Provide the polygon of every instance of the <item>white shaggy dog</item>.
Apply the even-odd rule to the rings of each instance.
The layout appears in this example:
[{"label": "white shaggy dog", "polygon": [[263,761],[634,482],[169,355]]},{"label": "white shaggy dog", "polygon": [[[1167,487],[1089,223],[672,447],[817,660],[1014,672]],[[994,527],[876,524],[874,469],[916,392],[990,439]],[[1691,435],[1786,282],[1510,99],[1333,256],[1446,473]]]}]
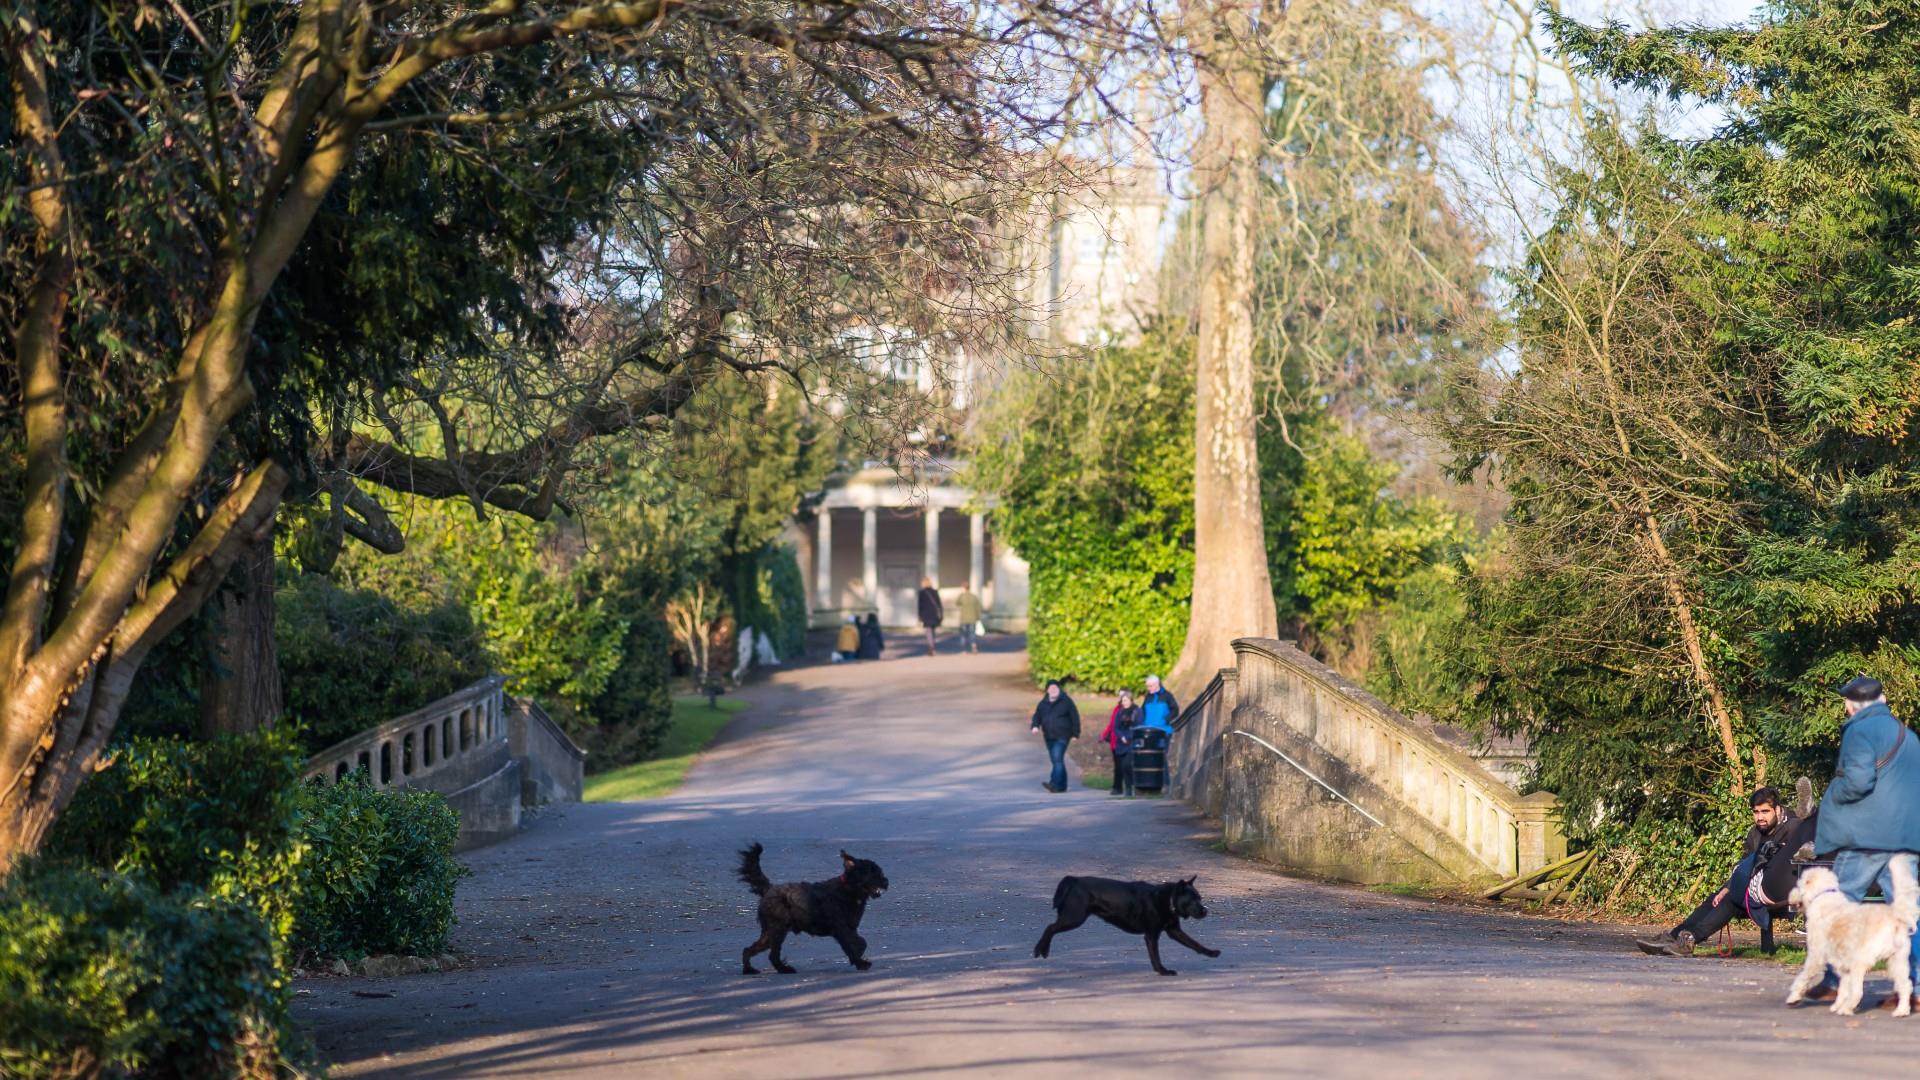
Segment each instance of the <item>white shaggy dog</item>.
[{"label": "white shaggy dog", "polygon": [[1920,887],[1915,884],[1915,855],[1902,853],[1890,861],[1896,891],[1890,902],[1882,904],[1855,903],[1841,893],[1835,873],[1823,867],[1811,867],[1803,872],[1789,897],[1789,903],[1805,909],[1807,921],[1807,958],[1785,1001],[1792,1006],[1832,968],[1841,979],[1832,1013],[1852,1015],[1862,998],[1864,976],[1878,961],[1886,960],[1897,998],[1894,1016],[1908,1016],[1913,986],[1908,943],[1920,918]]}]

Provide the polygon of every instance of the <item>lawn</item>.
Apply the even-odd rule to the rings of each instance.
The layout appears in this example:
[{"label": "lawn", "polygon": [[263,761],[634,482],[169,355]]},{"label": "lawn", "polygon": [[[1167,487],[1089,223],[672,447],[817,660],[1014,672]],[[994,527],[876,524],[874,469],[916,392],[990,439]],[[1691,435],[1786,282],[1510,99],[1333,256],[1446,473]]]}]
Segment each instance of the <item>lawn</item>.
[{"label": "lawn", "polygon": [[677,788],[699,753],[708,745],[733,715],[747,707],[744,702],[726,698],[718,699],[717,708],[709,708],[705,696],[675,696],[670,728],[660,748],[652,758],[585,778],[583,800],[588,801],[629,801],[656,798],[670,794]]}]

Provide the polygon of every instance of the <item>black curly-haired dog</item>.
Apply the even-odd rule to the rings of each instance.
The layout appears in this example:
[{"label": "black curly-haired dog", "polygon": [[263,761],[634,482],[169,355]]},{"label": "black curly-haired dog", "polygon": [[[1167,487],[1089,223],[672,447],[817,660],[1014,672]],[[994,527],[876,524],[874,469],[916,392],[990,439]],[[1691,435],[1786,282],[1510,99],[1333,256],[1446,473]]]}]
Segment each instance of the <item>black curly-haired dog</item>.
[{"label": "black curly-haired dog", "polygon": [[868,900],[879,897],[890,885],[878,864],[840,851],[844,869],[840,876],[829,881],[773,884],[762,871],[759,860],[764,847],[757,842],[740,852],[739,877],[760,900],[758,914],[761,936],[742,952],[742,974],[758,974],[750,959],[759,952],[768,951],[775,971],[787,975],[796,971],[782,959],[781,949],[786,937],[793,932],[834,938],[855,968],[865,972],[872,964],[864,958],[867,942],[856,933]]},{"label": "black curly-haired dog", "polygon": [[1201,897],[1193,885],[1194,878],[1155,885],[1139,881],[1126,882],[1104,878],[1066,876],[1057,885],[1052,902],[1058,917],[1044,932],[1034,949],[1034,957],[1047,958],[1054,935],[1078,928],[1092,915],[1126,932],[1145,936],[1147,951],[1154,972],[1171,977],[1177,972],[1162,965],[1158,947],[1161,933],[1211,959],[1221,954],[1199,943],[1181,929],[1181,918],[1204,919],[1208,914]]}]

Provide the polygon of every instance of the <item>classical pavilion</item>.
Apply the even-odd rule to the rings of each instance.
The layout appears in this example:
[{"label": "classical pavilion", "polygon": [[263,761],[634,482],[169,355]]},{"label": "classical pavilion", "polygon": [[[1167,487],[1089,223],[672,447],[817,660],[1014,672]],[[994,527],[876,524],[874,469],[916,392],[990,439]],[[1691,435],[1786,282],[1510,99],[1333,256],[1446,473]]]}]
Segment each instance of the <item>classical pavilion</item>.
[{"label": "classical pavilion", "polygon": [[[820,629],[837,625],[849,614],[877,613],[883,626],[902,628],[917,624],[917,591],[922,577],[935,582],[951,613],[963,585],[981,599],[989,631],[1016,632],[1026,628],[1028,596],[1027,562],[993,535],[985,506],[958,479],[963,462],[931,455],[910,466],[870,462],[834,475],[787,531],[807,584],[811,625]],[[1093,200],[1053,213],[1042,250],[1033,261],[1035,309],[1048,314],[1038,331],[1063,344],[1130,336],[1155,306],[1167,198],[1158,168],[1121,167]],[[992,393],[995,374],[979,365],[963,391],[974,405]],[[889,356],[884,363],[894,378],[930,382],[911,356]]]}]

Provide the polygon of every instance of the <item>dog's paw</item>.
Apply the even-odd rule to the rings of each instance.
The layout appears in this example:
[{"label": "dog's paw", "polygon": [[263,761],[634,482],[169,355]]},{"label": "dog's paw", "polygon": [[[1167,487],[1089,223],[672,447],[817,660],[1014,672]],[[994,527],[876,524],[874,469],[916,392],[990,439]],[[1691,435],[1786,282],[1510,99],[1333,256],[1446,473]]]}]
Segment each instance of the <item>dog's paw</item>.
[{"label": "dog's paw", "polygon": [[1049,950],[1041,946],[1036,946],[1033,951],[1032,955],[1036,958],[1047,958],[1049,955]]},{"label": "dog's paw", "polygon": [[1158,969],[1157,974],[1164,976],[1176,976],[1178,973],[1175,969]]},{"label": "dog's paw", "polygon": [[1904,1001],[1894,1008],[1892,1015],[1895,1017],[1904,1017],[1910,1015],[1912,1011],[1910,1002]]},{"label": "dog's paw", "polygon": [[783,965],[776,966],[775,970],[780,974],[786,975],[797,974],[797,969],[789,965]]},{"label": "dog's paw", "polygon": [[1221,951],[1216,949],[1207,949],[1202,954],[1210,958],[1217,958],[1221,955]]},{"label": "dog's paw", "polygon": [[1853,1007],[1844,1005],[1840,1001],[1829,1007],[1829,1011],[1836,1015],[1848,1016],[1853,1015],[1855,1011]]},{"label": "dog's paw", "polygon": [[749,965],[745,965],[742,970],[742,975],[756,975],[760,973],[758,969]]},{"label": "dog's paw", "polygon": [[868,970],[873,966],[869,960],[861,959],[852,961],[853,966],[858,970],[863,972]]}]

